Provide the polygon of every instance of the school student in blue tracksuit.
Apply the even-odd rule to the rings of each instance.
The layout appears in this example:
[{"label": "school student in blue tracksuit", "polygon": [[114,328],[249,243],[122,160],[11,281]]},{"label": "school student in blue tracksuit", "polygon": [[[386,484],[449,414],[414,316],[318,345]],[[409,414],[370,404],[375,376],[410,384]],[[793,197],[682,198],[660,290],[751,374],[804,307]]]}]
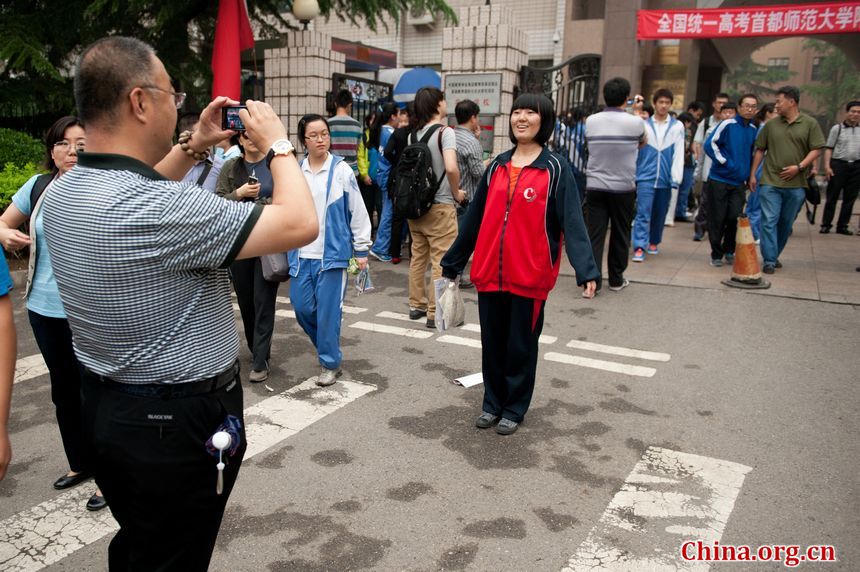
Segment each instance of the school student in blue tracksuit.
[{"label": "school student in blue tracksuit", "polygon": [[637,210],[633,225],[632,240],[634,249],[633,262],[644,262],[646,250],[650,254],[658,254],[658,247],[662,240],[663,229],[673,190],[679,188],[683,177],[685,132],[683,124],[668,114],[673,101],[673,93],[667,89],[658,89],[653,96],[655,114],[646,121],[647,144],[639,150],[636,173],[637,193]]},{"label": "school student in blue tracksuit", "polygon": [[316,348],[322,369],[316,383],[321,386],[332,385],[340,374],[342,355],[339,343],[343,301],[347,284],[347,268],[350,257],[356,257],[360,269],[367,267],[367,256],[370,245],[371,224],[352,169],[339,157],[332,155],[329,151],[331,139],[328,122],[321,115],[311,114],[303,117],[298,124],[298,135],[308,153],[301,166],[314,200],[319,221],[319,235],[313,243],[288,253],[290,268],[290,295],[298,323],[308,335]]},{"label": "school student in blue tracksuit", "polygon": [[707,204],[708,235],[711,246],[711,266],[721,266],[723,255],[729,263],[733,262],[736,245],[737,217],[742,213],[745,200],[745,192],[749,179],[755,140],[758,130],[753,120],[757,109],[757,97],[753,94],[746,94],[741,97],[737,116],[720,122],[712,134],[707,138],[703,147],[706,153],[713,161],[704,190],[707,195]]},{"label": "school student in blue tracksuit", "polygon": [[394,130],[399,123],[399,110],[395,103],[387,103],[383,107],[378,119],[381,125],[381,130],[379,134],[378,158],[375,181],[379,187],[382,197],[382,207],[381,214],[374,243],[370,250],[370,254],[381,261],[390,262],[392,258],[389,251],[391,241],[393,204],[388,192],[388,183],[391,167],[391,163],[384,157],[384,150]]}]

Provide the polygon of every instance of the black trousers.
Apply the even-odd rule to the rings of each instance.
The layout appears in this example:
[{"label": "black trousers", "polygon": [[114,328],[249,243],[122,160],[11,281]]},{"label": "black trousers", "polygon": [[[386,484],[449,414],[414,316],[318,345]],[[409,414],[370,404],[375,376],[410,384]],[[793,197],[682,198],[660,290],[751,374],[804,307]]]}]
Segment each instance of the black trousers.
[{"label": "black trousers", "polygon": [[479,293],[478,299],[482,346],[482,368],[484,383],[483,411],[517,422],[522,421],[529,407],[534,390],[538,352],[538,341],[543,325],[545,301],[523,297],[504,292]]},{"label": "black trousers", "polygon": [[[360,192],[373,229],[375,229],[381,217],[381,192],[379,186],[374,182],[368,185],[359,177],[357,178]],[[375,209],[377,213],[377,222],[375,225],[373,215]],[[379,208],[377,210],[377,204],[379,204]]]},{"label": "black trousers", "polygon": [[36,341],[50,374],[52,402],[55,406],[57,420],[64,449],[71,472],[84,472],[88,470],[83,434],[81,411],[81,380],[78,362],[73,349],[71,332],[67,319],[47,317],[28,310],[29,319]]},{"label": "black trousers", "polygon": [[836,204],[842,191],[842,204],[836,226],[838,230],[848,228],[854,205],[860,190],[860,160],[850,163],[832,158],[830,165],[834,173],[829,182],[826,193],[826,202],[823,213],[821,227],[827,229],[831,228],[836,209]]},{"label": "black trousers", "polygon": [[253,357],[253,369],[258,370],[268,369],[267,361],[270,357],[275,315],[276,300],[279,283],[264,280],[260,258],[236,260],[230,267],[232,280],[241,314],[246,341]]},{"label": "black trousers", "polygon": [[698,209],[694,218],[694,235],[703,236],[708,229],[708,222],[707,224],[708,216],[708,198],[706,189],[707,183],[703,181]]},{"label": "black trousers", "polygon": [[710,178],[705,185],[705,194],[707,198],[707,211],[708,233],[711,249],[711,258],[715,260],[720,259],[727,253],[734,254],[736,246],[737,219],[742,212],[745,201],[745,194],[744,187],[739,185],[730,185]]},{"label": "black trousers", "polygon": [[[207,571],[227,500],[237,477],[245,451],[242,389],[237,371],[234,382],[214,392],[171,399],[133,396],[111,388],[83,370],[83,410],[85,418],[85,434],[91,446],[96,483],[101,489],[120,528],[109,545],[109,570],[114,571],[201,571]],[[242,420],[241,446],[231,458],[226,455],[222,496],[216,494],[217,458],[208,454],[205,444],[229,414]]]},{"label": "black trousers", "polygon": [[610,286],[621,286],[624,279],[623,274],[628,265],[632,222],[636,203],[635,192],[616,193],[588,190],[586,197],[586,206],[588,230],[594,257],[599,273],[596,287],[600,290],[602,283],[602,263],[607,227],[611,224],[611,229],[607,262]]},{"label": "black trousers", "polygon": [[406,222],[405,217],[399,215],[395,212],[392,212],[391,229],[391,237],[389,249],[389,255],[396,258],[401,258],[403,227]]}]

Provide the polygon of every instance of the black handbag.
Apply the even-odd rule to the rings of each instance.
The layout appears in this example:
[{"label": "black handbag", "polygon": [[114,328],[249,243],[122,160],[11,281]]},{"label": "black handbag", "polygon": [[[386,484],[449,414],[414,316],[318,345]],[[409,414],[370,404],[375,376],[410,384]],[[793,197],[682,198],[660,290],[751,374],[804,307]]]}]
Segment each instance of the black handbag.
[{"label": "black handbag", "polygon": [[821,191],[818,183],[814,175],[807,178],[807,186],[805,190],[805,195],[806,201],[815,206],[821,204]]}]

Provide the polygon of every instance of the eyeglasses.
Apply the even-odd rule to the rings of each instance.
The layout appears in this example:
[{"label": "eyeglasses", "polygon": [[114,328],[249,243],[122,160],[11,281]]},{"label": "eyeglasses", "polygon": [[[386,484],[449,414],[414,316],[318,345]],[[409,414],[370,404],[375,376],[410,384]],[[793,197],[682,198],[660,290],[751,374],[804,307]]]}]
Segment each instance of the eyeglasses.
[{"label": "eyeglasses", "polygon": [[171,90],[167,90],[153,85],[142,85],[141,88],[150,89],[154,89],[162,92],[167,93],[173,96],[176,108],[179,109],[182,107],[187,96],[186,92],[176,92]]},{"label": "eyeglasses", "polygon": [[[68,153],[72,144],[66,140],[62,140],[54,143],[53,148],[59,152]],[[75,152],[80,152],[85,151],[85,142],[79,142],[74,145]]]},{"label": "eyeglasses", "polygon": [[323,132],[318,134],[311,134],[305,137],[306,140],[315,140],[324,141],[330,138],[330,132]]},{"label": "eyeglasses", "polygon": [[748,109],[757,109],[757,105],[755,104],[743,104],[739,107],[743,108]]}]

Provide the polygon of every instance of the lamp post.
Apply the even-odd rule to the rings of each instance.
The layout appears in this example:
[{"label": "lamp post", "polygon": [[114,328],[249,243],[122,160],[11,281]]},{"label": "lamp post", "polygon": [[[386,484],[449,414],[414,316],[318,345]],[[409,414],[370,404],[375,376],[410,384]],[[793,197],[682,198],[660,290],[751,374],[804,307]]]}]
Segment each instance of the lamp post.
[{"label": "lamp post", "polygon": [[304,26],[303,30],[307,30],[309,22],[315,18],[319,13],[319,5],[317,0],[294,0],[292,10],[293,14]]}]

